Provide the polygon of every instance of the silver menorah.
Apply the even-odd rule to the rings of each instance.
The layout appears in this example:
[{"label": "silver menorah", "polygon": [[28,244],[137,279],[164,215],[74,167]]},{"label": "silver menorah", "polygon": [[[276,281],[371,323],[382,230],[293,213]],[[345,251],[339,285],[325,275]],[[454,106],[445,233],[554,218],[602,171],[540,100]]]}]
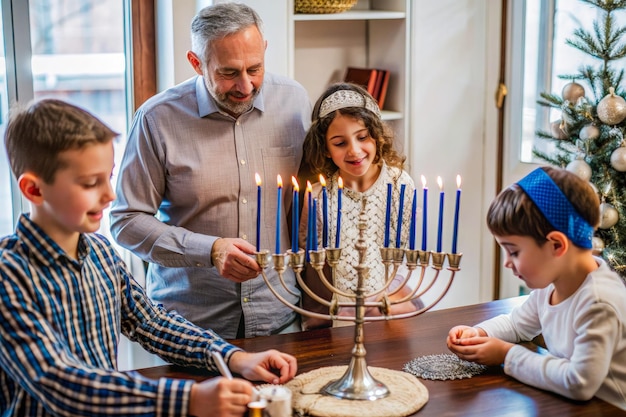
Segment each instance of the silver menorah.
[{"label": "silver menorah", "polygon": [[[302,277],[305,260],[305,251],[301,248],[296,254],[290,250],[283,254],[270,254],[268,250],[256,252],[256,259],[262,270],[262,277],[275,297],[301,315],[326,320],[350,321],[355,323],[354,344],[350,363],[345,373],[340,379],[332,381],[322,388],[321,393],[343,399],[362,400],[374,400],[386,397],[390,392],[386,386],[371,375],[367,367],[363,328],[364,322],[399,319],[417,316],[429,310],[439,302],[450,288],[456,272],[460,270],[459,266],[462,255],[449,253],[386,247],[380,248],[381,256],[385,271],[385,285],[378,290],[367,292],[364,285],[369,275],[369,270],[365,263],[366,244],[364,234],[368,221],[365,211],[366,200],[364,198],[358,222],[359,236],[355,246],[359,254],[359,264],[355,266],[358,276],[357,287],[354,293],[342,291],[334,285],[337,266],[341,258],[342,248],[325,248],[309,251],[310,265],[317,273],[323,285],[335,294],[351,301],[338,301],[335,296],[329,301],[316,294],[307,286]],[[271,257],[273,261],[273,267],[277,272],[282,286],[291,294],[298,296],[286,287],[283,275],[287,267],[292,267],[300,286],[310,297],[328,308],[329,313],[325,314],[309,311],[291,303],[278,293],[268,280],[265,270],[269,267]],[[447,283],[433,301],[418,310],[395,315],[389,314],[392,305],[414,300],[430,293],[442,270],[446,257],[448,261],[450,274]],[[413,272],[420,267],[420,275],[415,286],[410,293],[400,299],[390,300],[389,297],[400,291],[411,279]],[[403,261],[409,272],[396,289],[388,290]],[[338,315],[340,307],[354,307],[355,316]],[[381,311],[381,316],[365,316],[365,310],[375,306]],[[329,280],[322,270],[327,262],[332,274]],[[432,259],[434,273],[430,279],[425,279]],[[381,296],[380,301],[370,301],[375,296]]]}]

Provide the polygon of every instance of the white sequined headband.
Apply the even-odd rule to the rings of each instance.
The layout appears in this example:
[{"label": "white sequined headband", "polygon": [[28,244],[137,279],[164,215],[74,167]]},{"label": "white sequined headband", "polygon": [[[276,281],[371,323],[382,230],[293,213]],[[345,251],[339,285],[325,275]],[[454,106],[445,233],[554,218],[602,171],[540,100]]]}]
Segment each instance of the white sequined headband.
[{"label": "white sequined headband", "polygon": [[352,90],[339,90],[326,97],[321,103],[318,117],[321,118],[339,109],[350,107],[363,107],[371,111],[380,118],[381,116],[380,110],[377,104],[369,97]]}]

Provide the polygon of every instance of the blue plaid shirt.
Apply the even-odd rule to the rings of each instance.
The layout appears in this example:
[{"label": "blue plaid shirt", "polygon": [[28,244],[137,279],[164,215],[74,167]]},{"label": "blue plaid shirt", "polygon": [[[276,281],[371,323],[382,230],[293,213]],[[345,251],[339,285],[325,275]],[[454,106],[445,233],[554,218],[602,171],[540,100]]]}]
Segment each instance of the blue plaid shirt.
[{"label": "blue plaid shirt", "polygon": [[115,369],[119,332],[171,363],[216,370],[210,358],[210,350],[218,350],[228,359],[237,348],[225,341],[212,331],[198,328],[174,312],[168,312],[150,302],[141,287],[131,276],[122,260],[104,237],[94,234],[80,235],[77,261],[71,258],[35,224],[25,215],[21,215],[15,234],[0,239],[0,416],[113,416],[186,416],[192,381],[169,379],[151,380],[132,372],[120,372]]}]

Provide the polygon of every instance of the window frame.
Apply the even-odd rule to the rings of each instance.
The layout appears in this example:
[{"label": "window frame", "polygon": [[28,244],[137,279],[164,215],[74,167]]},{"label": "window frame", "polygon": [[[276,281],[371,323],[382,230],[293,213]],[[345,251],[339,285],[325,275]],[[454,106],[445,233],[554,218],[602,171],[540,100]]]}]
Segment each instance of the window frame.
[{"label": "window frame", "polygon": [[[29,2],[16,0],[1,0],[2,11],[3,34],[5,42],[5,55],[7,94],[9,107],[14,103],[31,100],[34,96],[32,77],[32,69],[29,64],[32,55],[30,29],[28,25],[22,24],[29,21]],[[10,172],[11,204],[13,224],[16,224],[18,218],[21,213],[27,210],[28,204],[21,194],[16,180]]]},{"label": "window frame", "polygon": [[132,88],[133,92],[133,105],[131,107],[135,110],[146,100],[156,94],[157,90],[156,49],[156,27],[155,0],[131,0],[132,8],[130,13],[132,21],[131,26],[132,47],[128,56],[132,56],[132,64],[131,69],[133,84]]}]

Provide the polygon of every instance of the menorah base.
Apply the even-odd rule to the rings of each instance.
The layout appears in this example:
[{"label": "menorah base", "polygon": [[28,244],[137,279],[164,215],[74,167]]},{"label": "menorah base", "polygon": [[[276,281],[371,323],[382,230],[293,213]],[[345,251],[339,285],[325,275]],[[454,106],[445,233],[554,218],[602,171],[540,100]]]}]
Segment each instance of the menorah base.
[{"label": "menorah base", "polygon": [[321,393],[343,399],[356,400],[375,400],[387,397],[390,392],[385,384],[375,379],[369,372],[364,358],[353,358],[347,370],[341,378],[330,382],[322,388]]}]

